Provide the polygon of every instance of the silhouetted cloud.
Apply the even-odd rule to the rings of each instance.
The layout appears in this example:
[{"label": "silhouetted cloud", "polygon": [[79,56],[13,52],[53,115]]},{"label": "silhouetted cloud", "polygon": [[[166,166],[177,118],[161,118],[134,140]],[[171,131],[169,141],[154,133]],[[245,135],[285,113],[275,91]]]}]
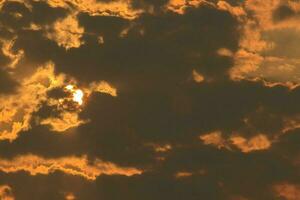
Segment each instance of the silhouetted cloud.
[{"label": "silhouetted cloud", "polygon": [[268,200],[281,199],[290,200],[299,198],[299,170],[300,86],[298,68],[299,61],[297,45],[298,37],[300,5],[298,1],[258,0],[235,1],[231,0],[75,0],[58,1],[52,0],[24,1],[5,0],[0,3],[0,199],[44,200],[77,199],[81,200],[106,199],[156,200],[165,199]]}]

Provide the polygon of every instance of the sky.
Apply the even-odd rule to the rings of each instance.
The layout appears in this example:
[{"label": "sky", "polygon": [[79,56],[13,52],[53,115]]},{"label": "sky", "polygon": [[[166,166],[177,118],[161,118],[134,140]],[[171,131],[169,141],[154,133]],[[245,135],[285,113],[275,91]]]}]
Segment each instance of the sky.
[{"label": "sky", "polygon": [[300,48],[300,1],[295,0],[0,0],[0,200],[7,200],[300,200]]}]

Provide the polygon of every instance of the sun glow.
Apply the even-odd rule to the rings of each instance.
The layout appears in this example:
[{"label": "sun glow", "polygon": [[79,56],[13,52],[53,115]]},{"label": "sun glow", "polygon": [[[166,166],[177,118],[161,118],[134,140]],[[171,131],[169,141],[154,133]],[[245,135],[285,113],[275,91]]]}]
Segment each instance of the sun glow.
[{"label": "sun glow", "polygon": [[79,105],[82,105],[83,101],[83,97],[84,95],[82,91],[83,90],[77,89],[73,94],[73,101],[77,102]]},{"label": "sun glow", "polygon": [[74,89],[74,86],[72,85],[66,85],[68,86],[64,87],[72,93],[72,99],[73,101],[79,103],[77,104],[81,105],[83,104],[83,100],[84,94],[82,90],[78,89]]}]

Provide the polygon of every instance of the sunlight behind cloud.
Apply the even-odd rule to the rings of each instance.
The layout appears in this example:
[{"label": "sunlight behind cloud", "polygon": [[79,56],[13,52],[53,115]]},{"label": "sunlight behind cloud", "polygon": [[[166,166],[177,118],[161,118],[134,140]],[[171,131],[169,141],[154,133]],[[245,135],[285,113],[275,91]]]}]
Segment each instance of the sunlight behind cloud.
[{"label": "sunlight behind cloud", "polygon": [[70,91],[72,93],[73,101],[79,103],[77,104],[81,105],[83,104],[83,100],[84,94],[82,90],[78,89],[74,89],[74,86],[72,85],[68,85],[64,88]]}]

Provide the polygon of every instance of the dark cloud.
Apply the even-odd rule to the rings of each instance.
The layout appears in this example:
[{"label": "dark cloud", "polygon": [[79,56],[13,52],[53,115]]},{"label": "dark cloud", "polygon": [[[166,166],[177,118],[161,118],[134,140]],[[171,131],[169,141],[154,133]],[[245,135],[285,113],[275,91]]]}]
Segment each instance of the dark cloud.
[{"label": "dark cloud", "polygon": [[[0,67],[3,68],[7,67],[9,65],[10,61],[10,59],[1,52],[0,55]],[[0,46],[3,48],[3,45]]]},{"label": "dark cloud", "polygon": [[[179,87],[166,93],[147,92],[135,94],[120,93],[117,98],[97,93],[90,98],[87,105],[80,117],[91,120],[90,122],[62,135],[48,131],[47,127],[36,126],[23,134],[14,142],[0,142],[0,148],[4,150],[1,154],[10,157],[22,152],[24,154],[32,152],[48,157],[64,156],[70,154],[82,155],[87,154],[92,158],[99,158],[128,166],[133,165],[144,166],[148,165],[156,159],[157,155],[147,144],[152,143],[164,144],[185,145],[196,139],[200,135],[211,131],[220,130],[229,135],[235,131],[247,138],[262,132],[272,138],[284,128],[283,117],[299,113],[299,107],[297,103],[299,98],[298,90],[290,92],[284,87],[267,88],[258,83],[247,83],[221,82],[221,83],[197,85],[193,84]],[[56,115],[51,107],[44,106],[35,116],[43,118]],[[243,121],[248,118],[247,124]]]},{"label": "dark cloud", "polygon": [[12,192],[15,198],[15,199],[28,200],[41,200],[39,199],[51,200],[55,199],[60,200],[65,200],[66,195],[71,191],[76,190],[80,191],[88,188],[89,183],[81,178],[77,177],[73,177],[67,176],[61,173],[55,173],[48,175],[43,175],[29,176],[25,172],[22,172],[9,175],[2,173],[0,175],[1,179],[0,183],[4,185],[7,184],[12,188]]},{"label": "dark cloud", "polygon": [[[152,6],[155,9],[159,8],[167,4],[170,0],[131,0],[130,3],[133,8],[142,9],[147,9]],[[95,0],[98,2],[116,2],[116,0]]]},{"label": "dark cloud", "polygon": [[32,22],[39,24],[46,24],[48,25],[52,23],[56,20],[60,18],[62,18],[66,16],[68,12],[66,9],[62,8],[56,8],[50,7],[47,3],[43,2],[33,2],[32,5],[32,11],[31,16]]},{"label": "dark cloud", "polygon": [[32,2],[31,7],[32,8],[28,8],[25,4],[18,2],[14,2],[6,1],[1,9],[1,13],[0,17],[2,25],[6,27],[8,27],[19,30],[20,28],[29,27],[30,23],[43,24],[48,24],[48,25],[55,21],[55,20],[64,16],[67,14],[67,10],[66,10],[62,8],[53,8],[51,7],[47,4],[43,2]]},{"label": "dark cloud", "polygon": [[[168,198],[177,199],[197,199],[199,198],[227,200],[231,199],[236,196],[252,199],[277,199],[272,191],[271,185],[283,181],[287,181],[298,184],[297,177],[298,171],[296,166],[293,167],[283,152],[288,150],[291,142],[296,145],[299,141],[293,134],[293,138],[290,138],[282,143],[278,143],[271,151],[254,153],[246,155],[238,152],[234,153],[226,150],[220,150],[194,143],[178,148],[170,153],[167,160],[150,171],[142,175],[129,177],[121,176],[102,176],[92,183],[79,177],[65,175],[57,172],[47,175],[28,176],[27,174],[22,172],[13,174],[0,174],[2,184],[8,184],[13,188],[14,196],[24,199],[63,199],[65,193],[72,193],[78,200],[89,199],[118,199],[124,197],[135,200],[142,199],[164,199]],[[179,171],[188,171],[194,174],[188,177],[176,178],[175,175]],[[205,172],[199,174],[200,169]],[[289,149],[289,153],[293,152]]]},{"label": "dark cloud", "polygon": [[[129,177],[112,175],[103,175],[92,181],[58,172],[51,172],[46,175],[38,174],[34,176],[22,171],[14,173],[0,173],[0,185],[9,185],[17,199],[25,200],[44,199],[64,199],[68,193],[73,194],[78,200],[115,199],[149,200],[156,199],[207,199],[234,200],[239,198],[272,200],[277,198],[272,189],[273,184],[284,182],[299,183],[298,160],[299,150],[296,146],[299,142],[298,129],[291,130],[282,135],[286,120],[298,116],[300,98],[299,87],[292,90],[280,85],[271,87],[257,81],[231,81],[227,73],[234,65],[233,57],[218,55],[218,49],[225,48],[235,53],[238,49],[240,34],[240,22],[228,12],[219,10],[212,6],[187,7],[184,14],[178,14],[161,8],[169,1],[133,1],[131,6],[149,11],[152,6],[155,12],[146,12],[135,19],[130,20],[115,16],[92,16],[87,13],[78,13],[77,17],[80,27],[85,28],[81,39],[83,43],[77,48],[66,49],[46,36],[55,21],[68,16],[71,11],[61,8],[54,8],[43,2],[31,2],[32,9],[27,8],[24,4],[15,2],[6,2],[1,10],[0,25],[5,27],[11,35],[16,36],[12,51],[24,50],[24,56],[16,66],[15,73],[25,73],[51,60],[55,65],[56,74],[62,73],[77,80],[79,88],[88,86],[94,81],[105,80],[118,89],[116,97],[100,93],[92,93],[85,101],[81,108],[74,107],[70,110],[83,109],[79,113],[80,119],[86,119],[87,123],[60,133],[50,130],[50,127],[38,124],[41,120],[61,114],[57,106],[46,104],[50,98],[58,100],[69,95],[60,86],[48,92],[46,97],[32,115],[30,128],[23,131],[15,141],[0,140],[0,159],[12,159],[18,156],[32,154],[47,159],[58,159],[63,157],[87,155],[89,162],[93,163],[96,159],[112,162],[123,167],[136,167],[144,170],[143,174]],[[258,134],[264,134],[273,144],[266,150],[244,153],[235,146],[220,149],[202,143],[198,136],[220,130],[225,140],[236,134],[246,139],[252,138]],[[7,71],[1,70],[0,75],[0,93],[8,94],[18,86]],[[293,15],[288,7],[282,6],[275,11],[274,20],[281,20]],[[203,82],[197,83],[192,78],[193,69],[204,77]],[[10,61],[3,54],[0,58],[0,64],[5,67]],[[35,23],[43,27],[37,30],[28,29],[31,23]],[[161,147],[170,144],[170,149],[159,151],[157,147]],[[233,5],[241,5],[241,1],[227,1]],[[1,36],[7,38],[7,32],[0,30]],[[180,172],[186,172],[186,176],[175,176]],[[103,43],[98,42],[99,37],[103,38]]]},{"label": "dark cloud", "polygon": [[6,27],[9,28],[13,28],[11,29],[17,30],[23,27],[28,26],[29,26],[30,21],[28,18],[29,14],[30,16],[30,11],[23,3],[15,2],[4,2],[4,4],[1,10],[0,18],[1,20],[1,24]]},{"label": "dark cloud", "polygon": [[292,8],[287,5],[282,5],[280,6],[274,11],[273,16],[274,21],[280,21],[285,20],[289,18],[293,17],[297,15],[297,12],[292,9]]},{"label": "dark cloud", "polygon": [[[16,42],[15,48],[25,49],[27,56],[23,62],[27,59],[31,62],[43,62],[48,59],[54,61],[57,66],[57,70],[74,76],[83,81],[100,80],[108,80],[122,90],[122,89],[138,87],[145,87],[142,89],[160,88],[162,87],[167,88],[175,84],[185,81],[192,69],[196,68],[205,75],[218,78],[226,76],[227,71],[232,63],[228,58],[221,57],[216,54],[217,48],[225,47],[234,51],[237,47],[237,40],[236,21],[231,15],[226,12],[222,12],[210,7],[201,7],[198,9],[190,9],[186,15],[179,15],[172,13],[167,13],[164,15],[154,16],[146,14],[131,23],[112,17],[89,17],[84,15],[79,18],[81,25],[87,29],[87,33],[85,36],[85,43],[79,48],[70,49],[66,52],[63,48],[56,47],[54,43],[41,36],[41,32],[24,31]],[[126,24],[129,29],[128,34],[123,37],[119,37]],[[104,36],[104,44],[100,46],[97,42],[98,34]],[[26,51],[27,48],[34,49],[30,51]],[[143,36],[140,31],[145,31]],[[207,19],[211,21],[207,25]],[[83,66],[85,69],[84,73],[82,70]],[[25,65],[21,61],[20,65]],[[213,59],[209,59],[212,55]],[[140,81],[144,81],[142,85]],[[218,22],[222,20],[221,24]]]},{"label": "dark cloud", "polygon": [[11,77],[11,75],[10,75],[5,71],[0,69],[0,95],[3,94],[8,94],[14,92],[18,85],[18,82]]},{"label": "dark cloud", "polygon": [[170,0],[132,0],[131,3],[133,8],[151,9],[152,9],[152,13],[154,11],[160,11],[157,9],[162,9],[163,6],[167,4]]},{"label": "dark cloud", "polygon": [[85,32],[87,33],[87,38],[86,36],[87,41],[89,39],[89,35],[95,38],[95,37],[102,36],[105,38],[105,42],[108,42],[117,38],[118,38],[122,30],[129,26],[129,21],[125,19],[119,18],[121,17],[105,16],[107,17],[101,16],[95,16],[91,17],[86,13],[81,13],[78,18],[81,25],[85,28]]}]

